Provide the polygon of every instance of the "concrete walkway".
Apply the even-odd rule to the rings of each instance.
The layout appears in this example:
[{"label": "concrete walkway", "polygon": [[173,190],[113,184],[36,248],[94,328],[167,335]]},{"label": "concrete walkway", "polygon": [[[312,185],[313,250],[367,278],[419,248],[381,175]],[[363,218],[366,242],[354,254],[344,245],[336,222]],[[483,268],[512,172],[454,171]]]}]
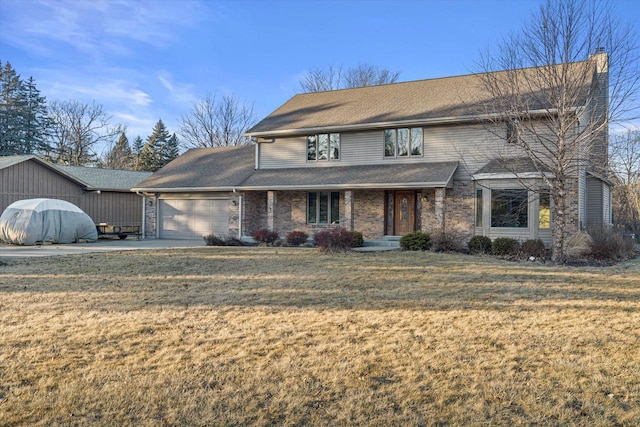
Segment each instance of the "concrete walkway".
[{"label": "concrete walkway", "polygon": [[175,248],[196,247],[205,247],[204,240],[178,240],[156,239],[141,240],[129,239],[122,240],[110,239],[99,239],[96,243],[58,244],[48,244],[36,246],[19,246],[0,243],[0,259],[38,257],[100,252],[122,251],[126,250]]}]

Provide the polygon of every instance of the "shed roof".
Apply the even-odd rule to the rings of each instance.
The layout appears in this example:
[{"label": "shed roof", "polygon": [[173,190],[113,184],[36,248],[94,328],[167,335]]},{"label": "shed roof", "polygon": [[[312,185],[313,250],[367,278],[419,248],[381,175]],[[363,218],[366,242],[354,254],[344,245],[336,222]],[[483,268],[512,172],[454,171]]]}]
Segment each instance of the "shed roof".
[{"label": "shed roof", "polygon": [[360,188],[405,188],[442,187],[449,186],[453,175],[458,165],[457,162],[372,165],[270,169],[254,170],[255,146],[239,146],[235,147],[191,149],[133,188],[138,191],[162,192],[254,190],[319,189]]}]

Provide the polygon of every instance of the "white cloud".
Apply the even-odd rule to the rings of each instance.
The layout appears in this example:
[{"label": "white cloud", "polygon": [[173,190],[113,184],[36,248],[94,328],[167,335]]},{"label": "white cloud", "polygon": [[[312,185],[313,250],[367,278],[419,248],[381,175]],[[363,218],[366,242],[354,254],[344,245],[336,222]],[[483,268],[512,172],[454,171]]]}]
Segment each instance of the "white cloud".
[{"label": "white cloud", "polygon": [[[193,27],[211,17],[209,3],[186,1],[83,0],[52,0],[30,1],[3,0],[3,9],[0,24],[3,28],[2,37],[4,42],[38,54],[55,55],[60,52],[60,47],[71,47],[79,52],[97,59],[110,54],[122,56],[133,56],[136,52],[136,44],[154,48],[163,48],[169,45],[179,33],[181,29]],[[219,17],[218,11],[213,11],[214,15]]]}]

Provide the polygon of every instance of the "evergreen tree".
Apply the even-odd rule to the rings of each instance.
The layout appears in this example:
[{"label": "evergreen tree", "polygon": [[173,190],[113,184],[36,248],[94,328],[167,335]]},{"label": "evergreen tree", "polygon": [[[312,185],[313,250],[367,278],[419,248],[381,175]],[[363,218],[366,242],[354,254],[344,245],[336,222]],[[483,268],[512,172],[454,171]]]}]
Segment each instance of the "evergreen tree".
[{"label": "evergreen tree", "polygon": [[32,76],[25,83],[8,61],[4,66],[0,61],[0,155],[30,154],[46,150],[46,136],[49,124],[47,117],[46,101],[37,88]]},{"label": "evergreen tree", "polygon": [[131,169],[134,165],[132,151],[126,134],[122,132],[118,140],[111,150],[107,154],[103,165],[107,168],[116,169]]},{"label": "evergreen tree", "polygon": [[140,155],[142,150],[144,146],[144,143],[141,137],[138,134],[134,140],[131,148],[132,148],[133,161],[135,169],[137,170],[138,169],[138,165],[140,161]]},{"label": "evergreen tree", "polygon": [[148,137],[140,155],[138,166],[138,170],[141,170],[154,172],[158,170],[166,164],[164,156],[165,155],[170,137],[169,133],[161,119],[160,118],[154,127],[152,134]]},{"label": "evergreen tree", "polygon": [[29,142],[29,149],[31,153],[40,153],[48,151],[50,148],[47,141],[48,131],[51,125],[48,115],[46,104],[46,98],[40,95],[40,91],[37,88],[33,77],[30,77],[25,84],[26,100],[26,109],[24,118],[27,132],[26,137]]},{"label": "evergreen tree", "polygon": [[179,142],[177,137],[175,133],[173,133],[167,142],[162,152],[164,164],[163,166],[167,164],[179,156]]}]

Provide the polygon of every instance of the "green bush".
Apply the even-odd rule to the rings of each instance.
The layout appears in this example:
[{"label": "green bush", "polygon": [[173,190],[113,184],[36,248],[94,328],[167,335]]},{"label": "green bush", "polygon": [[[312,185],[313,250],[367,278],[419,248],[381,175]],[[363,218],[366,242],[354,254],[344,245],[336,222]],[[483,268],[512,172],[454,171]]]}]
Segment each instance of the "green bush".
[{"label": "green bush", "polygon": [[309,236],[306,232],[302,231],[292,231],[287,234],[286,239],[287,244],[291,246],[299,246],[307,242],[307,240]]},{"label": "green bush", "polygon": [[277,232],[266,229],[260,229],[252,233],[252,237],[257,241],[255,242],[262,243],[268,245],[273,245],[273,243],[279,239],[279,235]]},{"label": "green bush", "polygon": [[492,251],[492,242],[490,238],[486,236],[473,236],[468,243],[468,247],[471,254],[490,254]]},{"label": "green bush", "polygon": [[329,252],[343,252],[352,248],[358,239],[355,232],[349,231],[341,227],[331,228],[317,232],[314,236],[315,243],[323,250]]},{"label": "green bush", "polygon": [[419,231],[407,234],[400,239],[400,244],[401,248],[405,250],[418,251],[425,251],[430,249],[433,243],[430,235],[431,234]]},{"label": "green bush", "polygon": [[521,249],[523,254],[527,257],[531,257],[542,258],[545,256],[546,250],[545,244],[539,239],[530,239],[522,243]]},{"label": "green bush", "polygon": [[492,244],[492,248],[493,254],[499,256],[516,255],[520,250],[520,244],[516,239],[503,237],[499,237],[494,240]]}]

